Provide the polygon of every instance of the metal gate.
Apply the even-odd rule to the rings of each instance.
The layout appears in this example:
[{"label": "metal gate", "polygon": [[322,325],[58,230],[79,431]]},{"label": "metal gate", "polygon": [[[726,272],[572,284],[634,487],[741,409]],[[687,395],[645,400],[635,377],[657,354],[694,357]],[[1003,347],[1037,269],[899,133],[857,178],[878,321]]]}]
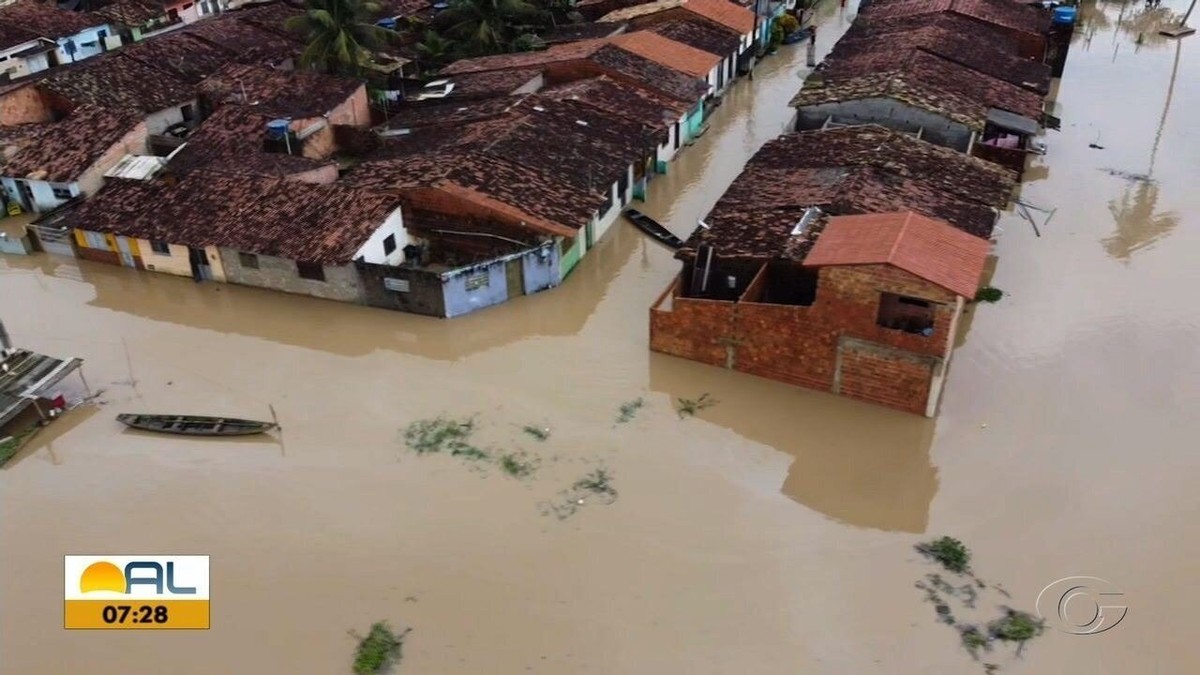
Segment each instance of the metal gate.
[{"label": "metal gate", "polygon": [[35,238],[39,247],[47,253],[76,257],[72,230],[64,227],[57,227],[45,225],[31,225],[26,228]]}]

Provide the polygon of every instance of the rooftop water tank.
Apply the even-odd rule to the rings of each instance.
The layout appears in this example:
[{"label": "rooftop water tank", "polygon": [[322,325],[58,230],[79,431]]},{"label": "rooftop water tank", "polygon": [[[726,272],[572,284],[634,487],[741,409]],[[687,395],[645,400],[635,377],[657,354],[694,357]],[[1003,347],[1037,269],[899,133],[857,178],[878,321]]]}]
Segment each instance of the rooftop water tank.
[{"label": "rooftop water tank", "polygon": [[268,138],[275,140],[283,139],[286,135],[289,129],[290,124],[288,120],[284,119],[271,120],[267,124],[267,134]]},{"label": "rooftop water tank", "polygon": [[1053,9],[1052,19],[1053,23],[1065,25],[1069,25],[1075,22],[1077,8],[1066,6],[1060,6]]}]

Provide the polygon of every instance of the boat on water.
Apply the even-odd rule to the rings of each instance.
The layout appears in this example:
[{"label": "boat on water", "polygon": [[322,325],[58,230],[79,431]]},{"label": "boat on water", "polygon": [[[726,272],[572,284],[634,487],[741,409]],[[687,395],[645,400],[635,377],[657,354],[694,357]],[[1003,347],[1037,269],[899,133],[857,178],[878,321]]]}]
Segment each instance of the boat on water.
[{"label": "boat on water", "polygon": [[624,214],[638,229],[660,243],[674,250],[682,248],[685,242],[676,236],[655,220],[635,209],[626,209]]},{"label": "boat on water", "polygon": [[256,434],[279,428],[278,423],[235,418],[203,416],[148,414],[118,414],[117,420],[129,427],[141,430],[182,435],[203,436],[236,436]]}]

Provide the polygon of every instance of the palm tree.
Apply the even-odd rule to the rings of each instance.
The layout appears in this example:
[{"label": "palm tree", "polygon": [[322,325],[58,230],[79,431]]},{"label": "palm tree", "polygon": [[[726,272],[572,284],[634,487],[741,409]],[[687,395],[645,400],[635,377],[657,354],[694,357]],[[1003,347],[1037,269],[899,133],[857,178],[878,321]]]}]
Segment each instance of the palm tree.
[{"label": "palm tree", "polygon": [[492,54],[510,51],[514,40],[518,35],[529,32],[530,28],[544,23],[544,12],[526,0],[452,0],[450,7],[442,12],[435,20],[443,29],[444,34],[460,41],[467,52],[475,54]]},{"label": "palm tree", "polygon": [[287,19],[286,29],[304,35],[308,42],[300,57],[300,66],[330,73],[357,75],[370,58],[370,49],[387,40],[393,33],[370,22],[368,17],[378,10],[378,6],[368,0],[305,0],[305,14]]},{"label": "palm tree", "polygon": [[434,31],[427,29],[421,42],[416,44],[415,48],[419,56],[419,65],[423,71],[435,71],[453,58],[453,52],[455,45],[452,41],[444,38]]}]

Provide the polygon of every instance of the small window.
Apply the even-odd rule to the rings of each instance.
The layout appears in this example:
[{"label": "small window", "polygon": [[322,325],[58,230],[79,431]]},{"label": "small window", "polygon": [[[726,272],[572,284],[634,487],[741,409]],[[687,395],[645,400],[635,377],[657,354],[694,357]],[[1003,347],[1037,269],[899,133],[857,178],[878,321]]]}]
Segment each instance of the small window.
[{"label": "small window", "polygon": [[932,336],[934,329],[935,309],[933,303],[921,299],[889,293],[882,293],[877,321],[878,325],[887,328],[925,336]]},{"label": "small window", "polygon": [[299,277],[312,280],[321,281],[325,281],[324,267],[317,263],[297,262],[297,268]]},{"label": "small window", "polygon": [[52,191],[55,198],[64,200],[73,198],[70,189],[67,187],[52,186]]},{"label": "small window", "polygon": [[151,248],[154,253],[162,255],[171,255],[169,244],[165,241],[151,240]]},{"label": "small window", "polygon": [[238,257],[240,266],[244,269],[259,269],[259,260],[257,255],[249,253],[239,252]]},{"label": "small window", "polygon": [[389,255],[397,249],[396,239],[394,234],[390,234],[383,240],[383,246],[385,255]]},{"label": "small window", "polygon": [[487,270],[467,276],[465,280],[465,287],[467,291],[473,291],[482,288],[487,288],[490,284],[490,278]]}]

